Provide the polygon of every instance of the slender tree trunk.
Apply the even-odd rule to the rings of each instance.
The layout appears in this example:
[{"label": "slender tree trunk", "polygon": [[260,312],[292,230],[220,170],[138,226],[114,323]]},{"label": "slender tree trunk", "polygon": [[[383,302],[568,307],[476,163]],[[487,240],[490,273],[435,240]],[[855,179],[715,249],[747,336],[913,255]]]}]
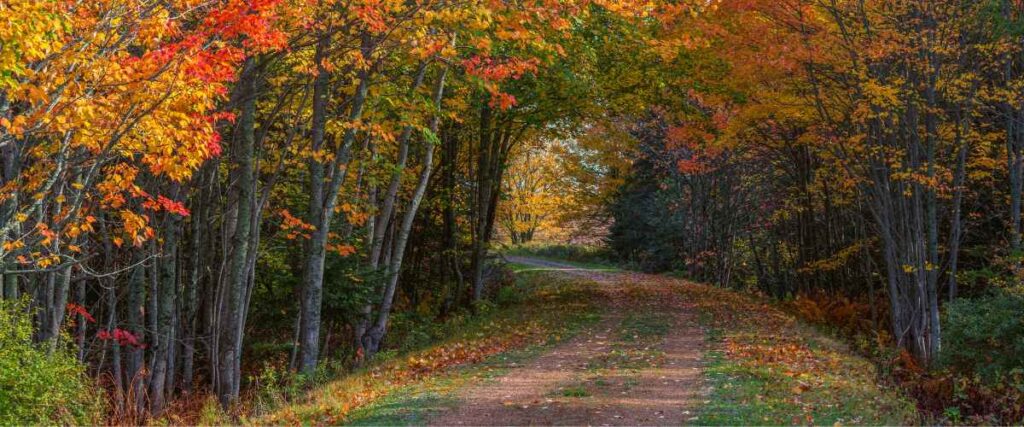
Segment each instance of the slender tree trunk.
[{"label": "slender tree trunk", "polygon": [[[323,272],[326,240],[328,231],[324,229],[324,217],[329,214],[324,212],[325,184],[325,166],[321,160],[314,158],[309,161],[310,189],[309,213],[310,223],[317,227],[308,243],[306,263],[304,271],[299,333],[299,369],[304,372],[308,372],[315,368],[319,350],[318,345]],[[330,73],[322,65],[331,41],[329,36],[320,36],[314,56],[314,61],[317,65],[317,74],[313,86],[312,123],[311,127],[312,151],[317,152],[324,149],[325,128],[329,95]],[[307,332],[315,328],[315,336],[307,336]]]},{"label": "slender tree trunk", "polygon": [[[314,197],[311,197],[310,210],[312,223],[316,228],[312,234],[306,257],[301,312],[299,370],[303,372],[311,372],[316,368],[319,351],[324,268],[327,243],[338,195],[344,180],[344,171],[340,170],[342,166],[348,164],[350,151],[356,136],[357,129],[349,128],[344,131],[341,148],[330,165],[330,181],[324,186],[324,176],[322,172],[318,175],[311,169],[311,179]],[[323,123],[326,117],[327,87],[325,70],[318,73],[318,83],[323,75],[322,90],[314,86],[313,136],[314,148],[323,138]],[[358,85],[352,100],[348,117],[349,122],[355,122],[361,119],[368,92],[371,74],[371,70],[365,69],[358,72]],[[374,42],[369,35],[364,35],[361,48],[364,58],[370,60],[374,47]],[[315,197],[318,189],[321,197]]]},{"label": "slender tree trunk", "polygon": [[241,331],[244,326],[241,322],[245,315],[245,290],[248,284],[247,261],[250,251],[256,249],[249,246],[252,229],[251,219],[255,202],[255,121],[257,90],[257,80],[255,59],[250,58],[246,62],[236,90],[235,99],[240,107],[232,144],[233,182],[231,193],[233,231],[230,235],[231,248],[221,315],[217,355],[218,381],[216,385],[217,394],[222,405],[226,408],[238,399],[241,377],[239,360],[242,349]]},{"label": "slender tree trunk", "polygon": [[56,286],[53,291],[53,300],[51,306],[48,337],[50,354],[56,351],[60,335],[60,330],[62,326],[70,288],[72,276],[71,266],[69,265],[60,269],[59,277],[54,275]]},{"label": "slender tree trunk", "polygon": [[[18,275],[7,271],[17,269],[13,254],[0,253],[0,265],[3,269],[2,273],[1,296],[6,299],[12,300],[20,297]],[[4,185],[20,177],[19,158],[19,153],[16,149],[16,144],[10,144],[0,148],[0,177],[2,181],[0,185]],[[18,236],[21,231],[20,222],[11,223],[18,206],[18,192],[12,192],[0,208],[0,228],[5,228],[10,223],[10,229],[6,235],[0,235],[0,243],[6,243],[13,236]],[[0,103],[0,111],[7,110],[7,101],[5,95]]]},{"label": "slender tree trunk", "polygon": [[949,253],[948,297],[951,302],[956,298],[957,290],[958,256],[963,232],[961,207],[965,188],[966,172],[966,164],[969,148],[968,144],[965,140],[964,135],[970,133],[970,117],[961,107],[958,111],[958,122],[955,127],[956,131],[955,141],[958,151],[953,186],[953,197],[951,217]]},{"label": "slender tree trunk", "polygon": [[[1021,219],[1022,193],[1024,189],[1024,141],[1020,139],[1021,131],[1017,128],[1021,127],[1020,116],[1021,109],[1009,102],[1003,102],[1002,111],[1005,122],[1005,135],[1007,150],[1007,162],[1011,200],[1010,205],[1010,222],[1009,227],[1010,245],[1015,257],[1020,257],[1022,228]],[[1017,78],[1017,71],[1014,66],[1015,58],[1009,52],[1004,55],[1003,83],[1009,87]],[[1008,21],[1013,21],[1012,10],[1013,6],[1009,0],[1002,0],[1002,17]]]},{"label": "slender tree trunk", "polygon": [[[371,246],[370,259],[371,268],[375,268],[379,265],[379,261],[384,242],[385,232],[389,223],[392,219],[403,174],[406,165],[413,128],[411,125],[407,125],[403,129],[398,141],[399,148],[394,170],[391,175],[390,182],[374,226],[374,233]],[[428,61],[421,61],[409,92],[411,96],[417,91],[424,79],[427,69]]]},{"label": "slender tree trunk", "polygon": [[[151,414],[158,416],[162,413],[167,401],[166,391],[173,352],[174,338],[175,298],[177,294],[177,257],[178,227],[179,221],[176,213],[166,213],[166,218],[163,227],[166,231],[162,248],[156,262],[158,270],[158,288],[156,296],[158,309],[156,315],[158,326],[152,340],[154,344],[154,357],[149,390]],[[171,193],[177,193],[176,189]]]},{"label": "slender tree trunk", "polygon": [[457,252],[457,227],[455,212],[455,176],[458,163],[458,139],[450,132],[445,132],[442,142],[444,146],[443,159],[443,185],[442,196],[444,200],[443,215],[443,249],[439,257],[442,265],[443,284],[449,288],[441,314],[446,315],[453,306],[461,304],[463,300],[462,280],[455,281],[455,276],[461,276],[460,269],[460,258]]},{"label": "slender tree trunk", "polygon": [[[937,191],[934,186],[928,185],[925,193],[927,230],[927,260],[925,264],[927,285],[929,325],[928,336],[928,360],[930,364],[934,363],[937,355],[941,348],[941,328],[939,314],[939,271],[940,267],[939,250],[938,207],[939,203]],[[937,74],[940,67],[929,41],[924,48],[924,56],[931,68],[927,74],[923,76],[926,83],[924,100],[925,100],[924,116],[926,136],[925,141],[925,148],[926,170],[928,177],[933,179],[937,176],[935,166],[937,159],[936,154],[938,142],[938,118],[935,113],[939,108],[937,97]]]},{"label": "slender tree trunk", "polygon": [[488,221],[489,216],[488,209],[490,205],[492,188],[491,167],[494,142],[492,124],[492,109],[485,103],[481,108],[477,167],[476,218],[473,246],[473,275],[472,279],[473,287],[472,301],[477,304],[483,298],[485,258],[487,249]]},{"label": "slender tree trunk", "polygon": [[[111,353],[111,374],[113,381],[113,396],[114,410],[115,414],[123,413],[124,407],[124,381],[122,369],[121,352],[120,345],[115,341],[109,340],[104,345],[109,346]],[[106,292],[108,315],[105,328],[108,332],[113,330],[118,326],[117,315],[117,292],[115,286],[109,286]],[[111,255],[108,249],[104,254],[109,257]],[[105,242],[105,246],[109,246],[109,242]]]},{"label": "slender tree trunk", "polygon": [[[85,363],[86,347],[85,339],[87,326],[85,316],[82,314],[78,314],[76,321],[76,328],[77,326],[76,337],[78,352],[77,357],[80,363]],[[88,305],[85,300],[86,298],[86,289],[84,280],[79,280],[76,287],[76,293],[75,300],[77,304],[83,307],[87,307]]]},{"label": "slender tree trunk", "polygon": [[[425,144],[424,155],[422,162],[422,168],[417,185],[409,202],[394,240],[392,254],[387,274],[387,282],[376,321],[373,327],[363,339],[363,347],[367,356],[371,356],[379,350],[380,344],[386,332],[389,318],[400,274],[407,243],[416,215],[430,179],[433,166],[433,156],[435,148],[435,141],[427,140]],[[444,91],[444,87],[448,69],[445,66],[440,74],[433,93],[433,102],[436,108],[440,109]],[[439,117],[435,115],[430,125],[431,135],[435,135],[438,129]]]},{"label": "slender tree trunk", "polygon": [[186,393],[191,393],[193,389],[196,338],[198,322],[198,301],[200,282],[203,276],[201,263],[203,259],[200,255],[204,248],[203,242],[204,236],[203,229],[208,220],[209,202],[205,196],[207,193],[208,177],[215,172],[208,166],[201,171],[194,200],[196,200],[192,207],[192,216],[190,220],[190,236],[188,264],[188,276],[181,296],[183,321],[182,326],[182,390]]},{"label": "slender tree trunk", "polygon": [[[134,335],[139,342],[145,342],[145,335],[144,331],[146,290],[145,267],[142,263],[145,259],[142,255],[136,255],[131,258],[134,265],[129,278],[129,290],[127,308],[127,327],[129,332]],[[128,402],[134,404],[133,411],[141,413],[145,407],[144,391],[144,351],[136,347],[130,347],[128,351],[128,368],[127,372],[130,389]]]}]

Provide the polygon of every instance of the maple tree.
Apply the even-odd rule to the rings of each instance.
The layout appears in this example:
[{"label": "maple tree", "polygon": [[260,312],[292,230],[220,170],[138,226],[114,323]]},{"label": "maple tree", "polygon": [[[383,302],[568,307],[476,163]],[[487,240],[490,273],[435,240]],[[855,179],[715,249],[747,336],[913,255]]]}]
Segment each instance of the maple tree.
[{"label": "maple tree", "polygon": [[566,176],[560,163],[560,159],[553,153],[556,142],[540,142],[524,146],[521,153],[513,153],[504,178],[502,196],[498,208],[498,221],[503,229],[504,236],[513,244],[521,244],[531,242],[537,235],[538,231],[554,234],[558,233],[556,221],[563,209],[567,208],[570,203],[570,195],[565,193],[571,186],[564,182]]}]

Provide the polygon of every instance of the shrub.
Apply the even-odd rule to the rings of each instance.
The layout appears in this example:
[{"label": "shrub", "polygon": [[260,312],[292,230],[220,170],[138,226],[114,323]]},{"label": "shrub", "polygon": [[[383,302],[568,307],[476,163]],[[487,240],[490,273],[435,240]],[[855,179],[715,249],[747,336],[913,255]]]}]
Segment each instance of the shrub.
[{"label": "shrub", "polygon": [[[323,385],[347,371],[341,361],[334,359],[327,359],[319,363],[311,373],[294,372],[288,369],[284,360],[265,362],[258,375],[250,377],[254,397],[250,408],[250,415],[258,416],[272,412],[302,399],[306,394],[310,390]],[[203,418],[210,416],[218,416],[217,412],[203,407]],[[224,423],[199,423],[200,425],[223,424]]]},{"label": "shrub", "polygon": [[519,288],[510,286],[506,286],[499,289],[495,298],[495,304],[504,307],[510,306],[522,303],[524,299],[523,290]]},{"label": "shrub", "polygon": [[943,342],[941,360],[943,364],[961,371],[977,373],[985,381],[1000,381],[1016,370],[1024,370],[1024,295],[1007,291],[998,291],[989,295],[976,298],[958,300],[948,305],[943,330]]},{"label": "shrub", "polygon": [[102,415],[102,405],[99,399],[102,395],[85,375],[83,366],[76,360],[70,348],[58,345],[53,353],[48,355],[49,346],[32,343],[32,327],[26,302],[0,301],[0,425],[52,424],[69,425],[98,424]]}]

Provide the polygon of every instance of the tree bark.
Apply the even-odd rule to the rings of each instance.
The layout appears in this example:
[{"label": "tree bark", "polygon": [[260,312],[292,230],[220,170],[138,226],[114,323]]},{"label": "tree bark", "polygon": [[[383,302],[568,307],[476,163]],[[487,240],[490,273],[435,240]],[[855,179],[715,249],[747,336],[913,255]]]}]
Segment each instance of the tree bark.
[{"label": "tree bark", "polygon": [[[312,197],[310,203],[310,216],[314,227],[306,257],[301,312],[299,370],[307,373],[315,370],[319,353],[324,268],[327,243],[338,195],[346,174],[340,168],[348,164],[351,147],[356,137],[356,128],[348,128],[344,132],[340,148],[330,166],[330,181],[324,187],[324,174],[319,164],[311,168]],[[327,95],[327,70],[320,70],[314,90],[313,131],[313,150],[318,150],[323,144],[323,127],[326,117]],[[368,92],[372,70],[368,68],[358,71],[358,85],[351,103],[348,121],[354,123],[361,119]],[[369,35],[364,35],[361,45],[361,51],[367,62],[371,58],[375,43]],[[326,41],[322,41],[317,50],[325,53],[327,46]],[[310,162],[321,163],[315,159]]]},{"label": "tree bark", "polygon": [[248,282],[246,261],[250,251],[256,249],[250,247],[250,236],[252,232],[252,218],[255,201],[255,120],[257,89],[256,59],[251,58],[246,61],[236,89],[235,100],[240,107],[232,144],[233,182],[230,199],[231,203],[233,231],[230,235],[231,249],[226,280],[222,294],[218,333],[217,376],[218,380],[215,386],[221,405],[226,408],[238,399],[240,386],[240,354],[242,350],[242,320],[245,315],[244,295]]}]

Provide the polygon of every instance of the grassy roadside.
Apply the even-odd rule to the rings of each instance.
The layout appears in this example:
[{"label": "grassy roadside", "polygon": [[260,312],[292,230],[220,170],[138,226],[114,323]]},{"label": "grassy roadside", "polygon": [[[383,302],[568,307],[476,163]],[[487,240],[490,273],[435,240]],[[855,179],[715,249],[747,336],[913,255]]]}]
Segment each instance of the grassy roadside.
[{"label": "grassy roadside", "polygon": [[502,249],[501,253],[505,255],[522,256],[557,262],[583,268],[613,271],[622,271],[610,259],[610,253],[605,249],[597,247],[572,245],[542,244],[525,244],[521,245],[511,245]]},{"label": "grassy roadside", "polygon": [[914,404],[897,390],[887,388],[879,384],[875,367],[868,361],[854,354],[842,344],[805,325],[773,304],[759,298],[727,290],[684,282],[678,289],[697,306],[709,345],[705,357],[705,380],[708,393],[693,423],[703,425],[783,425],[787,424],[822,425],[846,424],[899,425],[916,422],[917,416]]},{"label": "grassy roadside", "polygon": [[[594,262],[568,261],[556,258],[531,255],[520,255],[540,260],[550,261],[576,268],[602,272],[622,272],[626,270],[609,264],[605,264]],[[551,271],[551,268],[538,267],[530,265],[517,264],[511,261],[508,265],[511,270],[517,272],[536,272]]]},{"label": "grassy roadside", "polygon": [[449,337],[403,354],[395,354],[379,358],[364,368],[312,390],[301,400],[282,407],[269,414],[245,421],[252,424],[342,424],[401,425],[422,422],[424,416],[435,410],[454,403],[450,396],[454,391],[472,381],[483,380],[499,375],[512,363],[536,354],[544,348],[568,338],[598,318],[598,304],[592,288],[586,281],[542,273],[519,273],[516,284],[516,294],[523,297],[485,308],[481,314],[452,321],[446,328],[451,331]]}]

